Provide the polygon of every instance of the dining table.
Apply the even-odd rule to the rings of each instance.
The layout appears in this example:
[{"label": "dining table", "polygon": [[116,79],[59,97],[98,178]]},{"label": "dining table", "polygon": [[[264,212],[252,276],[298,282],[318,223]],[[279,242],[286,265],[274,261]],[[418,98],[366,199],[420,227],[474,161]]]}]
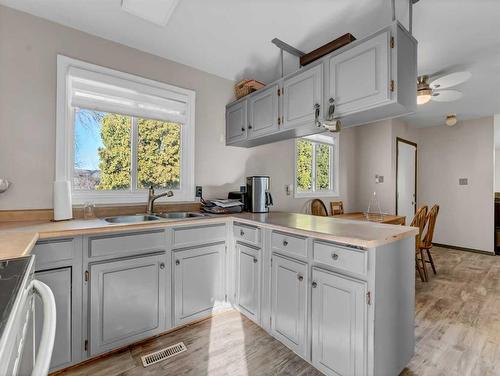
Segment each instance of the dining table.
[{"label": "dining table", "polygon": [[350,213],[346,213],[334,215],[333,217],[342,219],[355,220],[369,222],[377,222],[387,224],[402,225],[406,224],[406,216],[401,216],[389,214],[382,214],[384,213],[379,214],[369,213],[369,214],[361,212],[352,212]]}]

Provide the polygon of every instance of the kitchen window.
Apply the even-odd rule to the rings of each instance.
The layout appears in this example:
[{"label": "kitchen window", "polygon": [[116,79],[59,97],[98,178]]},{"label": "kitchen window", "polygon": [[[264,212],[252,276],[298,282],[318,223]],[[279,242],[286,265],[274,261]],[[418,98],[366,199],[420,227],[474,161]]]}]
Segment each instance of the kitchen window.
[{"label": "kitchen window", "polygon": [[338,141],[338,134],[330,134],[326,135],[314,135],[302,138],[296,139],[295,144],[295,197],[307,197],[338,196],[338,166],[339,162]]},{"label": "kitchen window", "polygon": [[172,190],[175,195],[168,200],[194,200],[194,113],[195,95],[193,91],[180,88],[71,59],[58,55],[58,97],[56,179],[71,182],[73,205],[88,202],[109,204],[143,202],[147,201],[147,189],[152,185],[157,191]]}]

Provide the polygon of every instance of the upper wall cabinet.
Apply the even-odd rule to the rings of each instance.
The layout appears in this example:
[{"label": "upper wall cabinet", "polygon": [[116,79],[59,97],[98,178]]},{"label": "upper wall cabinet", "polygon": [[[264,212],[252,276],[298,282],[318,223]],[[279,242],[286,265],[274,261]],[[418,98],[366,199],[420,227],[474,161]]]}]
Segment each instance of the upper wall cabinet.
[{"label": "upper wall cabinet", "polygon": [[382,104],[391,99],[390,82],[390,32],[386,31],[373,37],[343,53],[329,58],[327,63],[329,75],[328,84],[328,101],[333,98],[336,108],[335,113],[339,116],[344,116],[374,106]]},{"label": "upper wall cabinet", "polygon": [[358,40],[312,63],[266,87],[228,105],[226,109],[226,145],[249,147],[323,132],[324,128],[316,126],[314,105],[319,105],[319,120],[323,119],[328,112],[332,100],[335,106],[334,117],[340,119],[343,127],[359,125],[397,117],[409,114],[416,111],[417,42],[400,23],[396,22],[389,26],[363,39]]},{"label": "upper wall cabinet", "polygon": [[302,71],[283,81],[283,128],[295,128],[304,126],[309,127],[314,127],[314,108],[315,104],[321,104],[322,100],[323,82],[323,68],[320,64],[312,68]]},{"label": "upper wall cabinet", "polygon": [[257,94],[248,99],[249,112],[248,133],[248,138],[255,138],[270,133],[278,131],[279,129],[278,92],[278,84],[268,86]]}]

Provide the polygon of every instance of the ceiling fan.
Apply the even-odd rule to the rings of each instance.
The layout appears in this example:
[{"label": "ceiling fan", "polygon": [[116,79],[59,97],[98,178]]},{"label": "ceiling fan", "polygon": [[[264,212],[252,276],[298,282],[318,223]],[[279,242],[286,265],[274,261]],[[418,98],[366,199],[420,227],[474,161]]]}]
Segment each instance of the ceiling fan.
[{"label": "ceiling fan", "polygon": [[440,102],[450,102],[462,98],[463,94],[460,90],[450,90],[448,89],[466,81],[471,77],[471,73],[467,71],[460,71],[436,77],[431,81],[429,75],[422,75],[417,78],[417,104],[421,105],[429,102],[430,100]]}]

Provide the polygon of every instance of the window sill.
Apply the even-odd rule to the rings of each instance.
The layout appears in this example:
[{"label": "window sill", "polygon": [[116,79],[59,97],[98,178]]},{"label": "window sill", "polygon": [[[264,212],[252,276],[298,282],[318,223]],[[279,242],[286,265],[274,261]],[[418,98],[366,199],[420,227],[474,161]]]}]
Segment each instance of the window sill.
[{"label": "window sill", "polygon": [[294,194],[294,198],[310,198],[325,197],[329,197],[336,198],[340,197],[339,193],[335,191],[318,191],[316,192],[295,192]]}]

